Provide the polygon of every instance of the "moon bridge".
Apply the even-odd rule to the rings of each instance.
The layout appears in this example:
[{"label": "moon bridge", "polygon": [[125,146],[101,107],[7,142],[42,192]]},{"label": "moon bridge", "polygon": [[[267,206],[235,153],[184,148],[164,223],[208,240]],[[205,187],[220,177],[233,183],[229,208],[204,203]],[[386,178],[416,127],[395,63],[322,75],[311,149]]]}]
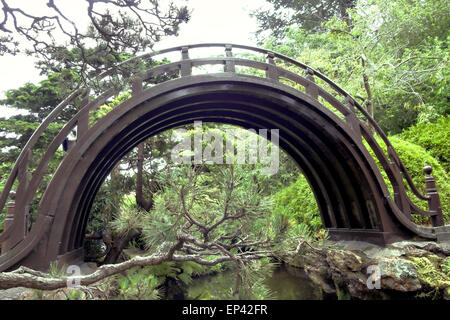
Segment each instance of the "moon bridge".
[{"label": "moon bridge", "polygon": [[[87,86],[74,92],[57,106],[53,110],[35,131],[17,159],[0,197],[0,208],[8,207],[4,231],[0,236],[2,251],[0,258],[0,271],[24,265],[44,270],[54,260],[69,262],[82,258],[84,234],[91,206],[102,183],[118,161],[142,141],[160,132],[199,120],[232,124],[252,129],[279,129],[280,147],[298,163],[313,190],[319,209],[323,225],[327,229],[332,240],[357,240],[383,244],[413,237],[437,241],[450,240],[450,230],[444,224],[440,201],[431,168],[425,167],[426,196],[419,192],[394,148],[383,131],[363,107],[344,90],[324,75],[302,63],[270,50],[240,45],[214,43],[175,47],[132,58],[101,74]],[[48,134],[50,124],[70,112],[74,114],[53,138],[43,155],[34,155],[35,146],[44,133]],[[430,226],[417,225],[412,221],[411,214],[420,214],[430,217]],[[154,65],[155,57],[178,55],[180,60]],[[408,188],[418,200],[428,202],[428,210],[423,210],[411,200],[406,192]],[[38,203],[35,221],[31,228],[27,227],[32,203]],[[219,55],[194,58],[189,57],[204,50],[220,50]],[[104,104],[120,96],[122,102],[113,109],[101,108]],[[76,141],[67,141],[67,135],[76,130]],[[60,158],[58,167],[52,170],[48,164]],[[385,182],[380,170],[384,170],[389,181]],[[29,167],[32,161],[37,164],[32,173]],[[371,156],[369,149],[374,153],[380,168]],[[63,143],[67,152],[62,154],[60,147]],[[123,102],[125,91],[130,94]],[[39,190],[46,190],[39,198]]]}]

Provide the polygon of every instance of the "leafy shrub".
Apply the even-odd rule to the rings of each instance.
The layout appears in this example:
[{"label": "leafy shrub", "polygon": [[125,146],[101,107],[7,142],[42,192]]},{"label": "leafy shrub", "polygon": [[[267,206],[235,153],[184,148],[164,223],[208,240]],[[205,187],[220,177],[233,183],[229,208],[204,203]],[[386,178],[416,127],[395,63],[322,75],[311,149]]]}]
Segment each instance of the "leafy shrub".
[{"label": "leafy shrub", "polygon": [[420,123],[407,129],[400,134],[400,138],[402,139],[418,145],[426,149],[431,155],[437,159],[446,171],[447,173],[450,172],[450,114],[445,117],[441,117],[435,122]]},{"label": "leafy shrub", "polygon": [[[425,175],[423,171],[424,166],[429,165],[433,168],[432,175],[435,177],[441,201],[441,205],[445,220],[448,224],[450,220],[450,205],[449,201],[450,197],[450,184],[448,180],[448,175],[438,161],[427,151],[422,147],[404,140],[397,136],[392,136],[389,139],[409,173],[414,183],[422,194],[426,194],[425,181]],[[385,172],[376,158],[372,150],[369,147],[368,149],[381,171],[381,173],[392,195],[393,193],[392,188]],[[416,196],[408,189],[407,192],[411,200],[418,206],[423,209],[427,210],[428,206],[426,201],[418,200]],[[415,215],[414,220],[416,223],[425,224],[429,221],[428,217]],[[383,148],[384,144],[381,139],[377,139],[378,142]]]},{"label": "leafy shrub", "polygon": [[4,226],[4,221],[6,217],[6,214],[4,213],[0,213],[0,233],[3,232]]},{"label": "leafy shrub", "polygon": [[212,267],[201,265],[191,261],[183,262],[174,262],[170,261],[158,265],[142,267],[135,267],[115,276],[110,281],[113,287],[117,288],[115,291],[117,295],[113,298],[124,300],[139,300],[173,299],[173,291],[182,288],[187,288],[192,282],[193,278],[205,275],[219,273],[227,269],[224,264],[220,263]]},{"label": "leafy shrub", "polygon": [[303,175],[300,175],[296,181],[287,187],[282,189],[274,195],[274,207],[272,217],[272,224],[275,230],[282,231],[288,228],[296,229],[301,234],[311,235],[322,229],[322,222],[320,216],[318,207],[313,193],[306,179]]},{"label": "leafy shrub", "polygon": [[445,270],[441,270],[435,260],[438,259],[433,259],[433,255],[429,257],[410,257],[410,258],[416,267],[419,277],[423,282],[427,283],[430,287],[435,288],[446,288],[450,286],[450,279],[446,273]]},{"label": "leafy shrub", "polygon": [[124,275],[119,275],[117,278],[117,282],[119,294],[117,298],[127,300],[131,299],[144,300],[154,300],[159,299],[160,296],[158,291],[156,288],[160,283],[154,275],[150,273],[148,269],[136,267],[131,269],[127,270]]}]

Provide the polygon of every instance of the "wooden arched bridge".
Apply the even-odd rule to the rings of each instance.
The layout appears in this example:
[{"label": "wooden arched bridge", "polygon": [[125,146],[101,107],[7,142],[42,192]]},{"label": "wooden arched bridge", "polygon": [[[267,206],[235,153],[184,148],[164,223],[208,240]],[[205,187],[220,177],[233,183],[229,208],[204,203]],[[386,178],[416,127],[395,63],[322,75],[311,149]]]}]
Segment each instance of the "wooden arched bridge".
[{"label": "wooden arched bridge", "polygon": [[[304,64],[277,53],[254,47],[216,43],[192,45],[172,48],[134,58],[99,76],[95,81],[95,87],[105,90],[79,89],[56,107],[35,131],[18,158],[1,194],[0,209],[8,206],[4,232],[0,236],[2,251],[0,258],[0,272],[22,265],[43,269],[53,260],[61,260],[68,263],[82,258],[85,229],[94,198],[102,183],[118,161],[140,143],[155,134],[197,120],[225,123],[256,129],[279,129],[279,146],[297,161],[315,194],[323,224],[333,240],[360,240],[383,244],[405,239],[415,238],[438,241],[450,238],[449,228],[445,226],[438,196],[430,168],[425,168],[427,191],[425,196],[419,192],[390,142],[375,121],[357,101],[328,78]],[[77,112],[54,137],[44,155],[34,155],[33,150],[38,140],[53,121],[69,108],[76,108]],[[180,61],[169,62],[137,71],[128,77],[118,74],[117,67],[130,70],[132,65],[145,65],[157,56],[169,53],[179,54]],[[127,90],[131,91],[131,96],[98,120],[89,115],[110,99]],[[50,171],[49,164],[70,132],[76,128],[77,137],[55,171]],[[191,58],[194,53],[205,48],[220,50],[219,57]],[[418,226],[410,218],[413,213],[430,216],[430,226]],[[422,210],[408,196],[406,191],[408,187],[419,200],[428,201],[428,211]],[[27,224],[31,203],[39,203],[32,228],[28,228]],[[369,152],[370,147],[389,180],[390,186],[386,185],[379,168]],[[208,66],[206,74],[195,71],[203,66]],[[36,199],[40,187],[45,190],[40,199]],[[30,175],[29,168],[32,157],[34,171]],[[380,137],[384,146],[380,146],[374,136]],[[42,188],[44,177],[52,177]],[[155,84],[154,78],[159,78],[163,82]]]}]

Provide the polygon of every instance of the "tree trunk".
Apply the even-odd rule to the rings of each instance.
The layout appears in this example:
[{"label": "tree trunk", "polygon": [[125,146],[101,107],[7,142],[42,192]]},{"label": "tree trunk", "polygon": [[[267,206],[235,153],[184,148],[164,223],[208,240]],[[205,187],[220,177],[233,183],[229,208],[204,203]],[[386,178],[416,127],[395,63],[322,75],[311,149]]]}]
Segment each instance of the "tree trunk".
[{"label": "tree trunk", "polygon": [[138,145],[138,157],[137,166],[136,189],[136,202],[140,207],[146,211],[150,211],[153,206],[153,198],[151,194],[150,193],[150,198],[148,201],[144,199],[143,192],[143,173],[144,151],[144,143],[142,143]]},{"label": "tree trunk", "polygon": [[102,264],[112,264],[116,263],[119,257],[123,250],[130,241],[134,238],[141,234],[140,230],[135,229],[131,229],[129,232],[122,237],[115,238],[112,242],[112,244]]},{"label": "tree trunk", "polygon": [[[365,106],[367,111],[372,118],[374,118],[373,101],[372,93],[370,84],[369,79],[366,72],[366,62],[364,57],[361,57],[361,62],[363,69],[363,82],[367,97]],[[368,119],[367,124],[367,125],[369,129],[372,134],[374,133],[374,129]]]},{"label": "tree trunk", "polygon": [[[48,274],[22,266],[11,272],[6,272],[0,273],[0,289],[7,289],[17,287],[23,287],[44,290],[53,290],[67,287],[71,279],[70,277],[56,278],[48,278]],[[111,265],[106,265],[102,266],[93,273],[88,275],[78,277],[80,286],[87,286],[110,276],[127,270],[136,266],[145,266],[158,265],[164,262],[169,261],[173,258],[174,252],[182,246],[183,242],[179,241],[171,247],[167,253],[163,254],[156,254],[146,257],[135,257],[122,263]]]}]

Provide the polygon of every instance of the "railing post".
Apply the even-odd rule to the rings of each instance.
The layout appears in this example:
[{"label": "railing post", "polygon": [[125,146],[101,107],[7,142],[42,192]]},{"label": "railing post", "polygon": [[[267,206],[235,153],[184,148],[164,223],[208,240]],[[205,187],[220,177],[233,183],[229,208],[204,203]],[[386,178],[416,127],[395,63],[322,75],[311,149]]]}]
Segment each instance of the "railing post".
[{"label": "railing post", "polygon": [[305,87],[306,93],[314,99],[317,100],[318,98],[319,93],[319,89],[317,85],[315,83],[314,76],[314,72],[312,69],[308,68],[306,71],[306,79],[310,81],[312,83]]},{"label": "railing post", "polygon": [[133,79],[132,84],[132,96],[136,96],[142,93],[143,89],[142,78],[140,77],[136,77],[138,78]]},{"label": "railing post", "polygon": [[[8,202],[7,207],[6,216],[4,222],[4,231],[8,229],[13,224],[15,211],[15,200],[16,194],[13,190],[12,192],[11,190],[10,195],[11,200]],[[4,254],[11,249],[11,245],[12,245],[11,241],[11,237],[10,237],[2,243],[1,252],[2,256]]]},{"label": "railing post", "polygon": [[361,132],[360,125],[360,121],[356,115],[354,107],[354,103],[353,99],[349,96],[347,95],[345,99],[345,104],[349,111],[349,112],[346,116],[346,122],[351,129],[353,134],[356,141],[361,142],[362,142]]},{"label": "railing post", "polygon": [[436,187],[435,178],[431,176],[432,170],[432,166],[425,166],[423,170],[426,175],[425,179],[427,195],[429,198],[428,203],[429,211],[433,213],[431,216],[431,222],[433,227],[443,226],[444,222],[440,200],[438,192]]},{"label": "railing post", "polygon": [[[235,72],[235,65],[234,61],[226,60],[225,63],[224,72]],[[232,45],[227,44],[226,46],[225,44],[225,53],[227,58],[231,58],[233,57],[232,52]]]},{"label": "railing post", "polygon": [[182,60],[180,68],[181,76],[182,77],[191,75],[192,66],[190,61],[186,61],[184,60],[189,60],[188,47],[182,47],[181,54],[182,52]]},{"label": "railing post", "polygon": [[278,81],[278,73],[275,67],[275,62],[274,57],[275,59],[275,54],[272,52],[267,52],[266,62],[269,64],[268,68],[266,71],[266,78],[273,79],[273,80]]}]

